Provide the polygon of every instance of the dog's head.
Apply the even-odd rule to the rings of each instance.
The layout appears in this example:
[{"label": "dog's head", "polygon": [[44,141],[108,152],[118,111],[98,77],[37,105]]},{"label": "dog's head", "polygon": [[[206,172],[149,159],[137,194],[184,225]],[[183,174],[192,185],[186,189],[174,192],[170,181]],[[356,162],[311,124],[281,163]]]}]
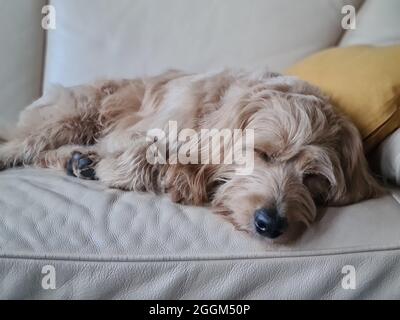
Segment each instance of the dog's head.
[{"label": "dog's head", "polygon": [[[213,203],[216,208],[227,211],[229,219],[241,229],[269,238],[283,238],[293,235],[299,225],[309,225],[316,219],[318,207],[347,204],[376,196],[381,193],[382,189],[370,174],[364,154],[360,135],[352,123],[335,111],[317,89],[301,81],[276,84],[251,96],[248,102],[244,104],[241,115],[247,118],[241,120],[247,127],[255,130],[255,160],[253,173],[245,176],[231,175],[215,192]],[[220,168],[220,175],[225,175],[232,168]]]},{"label": "dog's head", "polygon": [[[253,90],[242,98],[237,106],[234,119],[230,118],[225,122],[226,117],[221,117],[215,125],[222,127],[239,127],[245,129],[254,129],[255,136],[254,147],[254,170],[248,175],[237,175],[236,164],[206,165],[193,168],[185,167],[175,168],[171,173],[175,180],[174,192],[179,194],[178,198],[188,199],[190,203],[200,203],[204,201],[210,201],[217,212],[224,214],[237,228],[265,238],[284,240],[293,236],[302,225],[308,226],[315,220],[319,207],[342,205],[377,196],[382,193],[382,189],[369,172],[360,136],[354,125],[342,115],[338,114],[317,89],[300,80],[292,83],[278,83]],[[183,185],[191,185],[182,193]]]}]

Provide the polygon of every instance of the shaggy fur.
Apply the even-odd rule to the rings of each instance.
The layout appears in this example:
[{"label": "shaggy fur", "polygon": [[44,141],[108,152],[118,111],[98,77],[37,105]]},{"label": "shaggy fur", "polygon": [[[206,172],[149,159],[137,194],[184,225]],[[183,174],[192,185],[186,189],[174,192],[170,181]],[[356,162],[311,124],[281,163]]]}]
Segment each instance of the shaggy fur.
[{"label": "shaggy fur", "polygon": [[[217,73],[191,75],[173,71],[154,77],[142,79],[99,82],[91,85],[68,88],[57,86],[22,112],[17,131],[12,139],[0,146],[0,169],[22,165],[65,170],[80,178],[96,178],[107,186],[127,190],[169,193],[173,201],[195,205],[211,204],[214,211],[222,214],[238,228],[256,235],[254,224],[254,212],[261,208],[273,208],[288,221],[289,231],[299,224],[309,225],[315,220],[318,206],[345,205],[380,195],[383,191],[369,172],[359,133],[353,124],[335,110],[317,88],[299,79],[266,72],[259,74],[228,71]],[[255,129],[255,168],[251,175],[235,175],[236,165],[190,164],[148,164],[145,156],[149,143],[145,135],[150,128],[165,128],[169,120],[177,120],[179,128]],[[179,148],[170,144],[169,148]]]}]

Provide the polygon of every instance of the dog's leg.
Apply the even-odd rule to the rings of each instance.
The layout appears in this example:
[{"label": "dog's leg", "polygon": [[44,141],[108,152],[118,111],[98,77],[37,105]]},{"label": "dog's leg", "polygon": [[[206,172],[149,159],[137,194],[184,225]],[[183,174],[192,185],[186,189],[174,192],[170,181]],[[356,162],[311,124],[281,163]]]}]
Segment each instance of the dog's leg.
[{"label": "dog's leg", "polygon": [[31,165],[37,162],[40,154],[45,151],[58,149],[59,147],[72,144],[83,145],[89,145],[94,143],[102,127],[98,120],[99,116],[98,111],[99,100],[101,95],[96,88],[88,87],[66,88],[58,86],[47,93],[41,98],[29,106],[21,113],[18,125],[12,138],[8,141],[0,145],[0,170],[18,165]]},{"label": "dog's leg", "polygon": [[91,179],[97,179],[104,184],[109,187],[133,191],[139,191],[156,192],[160,191],[159,174],[160,165],[151,163],[147,161],[146,154],[149,143],[143,138],[139,138],[133,142],[131,147],[119,152],[117,151],[110,153],[103,152],[100,156],[90,152],[73,154],[68,162],[72,164],[73,171],[78,178]]},{"label": "dog's leg", "polygon": [[95,152],[96,146],[66,145],[54,150],[42,151],[32,164],[33,167],[48,168],[66,171],[68,175],[75,176],[84,179],[94,179],[94,167],[98,161],[98,154]]},{"label": "dog's leg", "polygon": [[95,121],[83,121],[77,118],[68,118],[60,120],[54,123],[48,123],[26,134],[20,134],[14,139],[3,144],[0,144],[0,169],[23,165],[31,165],[36,163],[40,160],[39,157],[42,152],[57,149],[64,145],[76,144],[81,145],[88,145],[94,141],[97,132],[98,132]]},{"label": "dog's leg", "polygon": [[19,143],[16,141],[12,141],[1,144],[0,145],[0,170],[4,170],[4,169],[22,164],[22,162],[17,155],[21,153],[21,149]]},{"label": "dog's leg", "polygon": [[134,191],[159,192],[160,190],[159,171],[162,165],[158,164],[153,164],[149,162],[146,156],[148,150],[149,142],[141,138],[136,140],[132,146],[122,152],[113,154],[105,157],[100,160],[96,167],[96,176],[101,182],[110,187]]},{"label": "dog's leg", "polygon": [[[66,171],[69,175],[78,177],[84,179],[94,179],[94,169],[91,169],[98,163],[98,156],[95,150],[96,146],[66,145],[56,149],[43,151],[33,158],[33,159],[28,165],[32,167],[56,169]],[[7,151],[11,154],[17,154],[19,150],[19,146],[16,144],[10,144]],[[23,163],[18,163],[11,159],[5,159],[4,162],[0,162],[0,170],[6,168],[5,162],[9,163],[13,162],[12,166]],[[13,151],[12,148],[16,148]]]}]

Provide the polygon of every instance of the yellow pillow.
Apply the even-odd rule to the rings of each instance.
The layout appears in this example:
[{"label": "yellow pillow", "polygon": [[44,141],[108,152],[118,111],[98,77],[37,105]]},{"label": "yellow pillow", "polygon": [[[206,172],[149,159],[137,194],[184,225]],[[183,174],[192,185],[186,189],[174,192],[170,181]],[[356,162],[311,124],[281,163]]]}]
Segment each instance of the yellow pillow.
[{"label": "yellow pillow", "polygon": [[319,87],[325,94],[329,96],[334,105],[348,115],[358,128],[364,140],[364,145],[368,152],[387,136],[400,126],[400,45],[384,47],[360,46],[328,49],[313,55],[298,63],[287,70],[287,74],[294,75]]}]

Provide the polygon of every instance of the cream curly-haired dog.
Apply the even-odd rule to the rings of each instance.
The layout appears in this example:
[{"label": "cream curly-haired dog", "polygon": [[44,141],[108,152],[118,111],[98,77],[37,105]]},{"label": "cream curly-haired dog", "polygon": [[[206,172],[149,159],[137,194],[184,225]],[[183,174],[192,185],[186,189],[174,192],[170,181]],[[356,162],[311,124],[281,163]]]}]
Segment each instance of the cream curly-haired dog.
[{"label": "cream curly-haired dog", "polygon": [[[214,211],[225,215],[237,228],[259,236],[284,239],[299,224],[308,225],[314,221],[320,206],[348,204],[380,195],[383,190],[369,172],[359,133],[353,124],[337,112],[317,88],[299,79],[268,72],[255,73],[228,71],[195,75],[172,71],[156,77],[141,79],[99,82],[91,85],[68,88],[56,87],[22,112],[17,130],[12,139],[0,146],[0,165],[1,169],[21,165],[66,170],[69,174],[86,179],[96,179],[110,187],[136,191],[163,192],[169,193],[173,201],[196,205],[211,205]],[[179,129],[186,128],[197,130],[207,128],[254,129],[254,168],[251,174],[240,175],[236,172],[237,164],[190,164],[150,163],[145,159],[149,141],[146,134],[150,128],[165,128],[170,120],[177,121]],[[180,148],[170,143],[170,148]]]}]

